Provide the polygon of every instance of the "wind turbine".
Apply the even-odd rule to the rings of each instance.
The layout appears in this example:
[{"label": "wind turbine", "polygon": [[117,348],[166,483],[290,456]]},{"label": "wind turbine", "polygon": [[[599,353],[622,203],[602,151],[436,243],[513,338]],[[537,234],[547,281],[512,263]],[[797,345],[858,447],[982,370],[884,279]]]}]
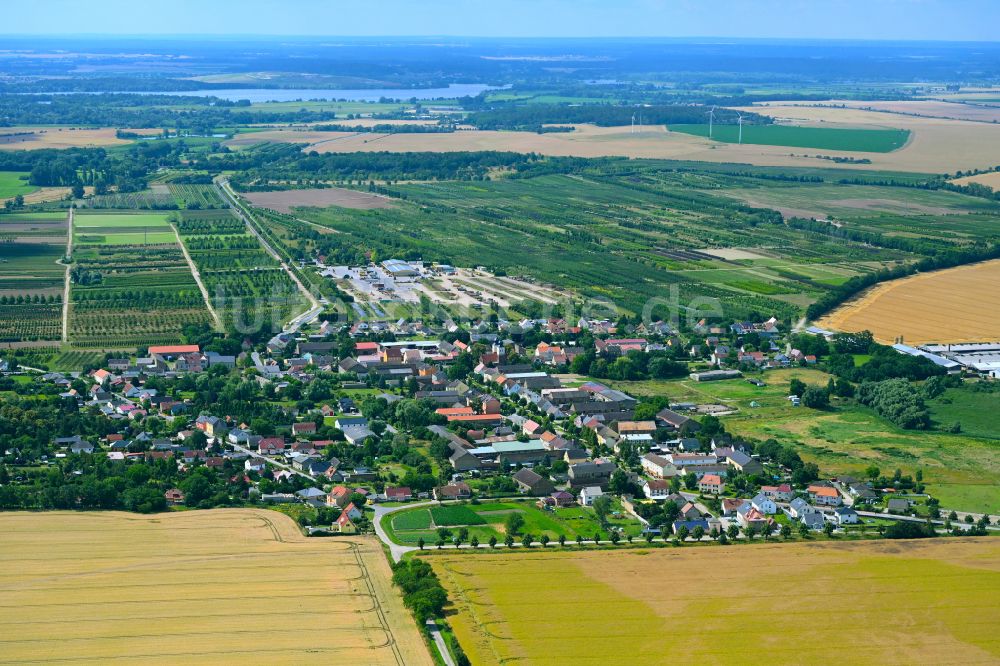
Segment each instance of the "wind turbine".
[{"label": "wind turbine", "polygon": [[738,116],[739,134],[738,142],[741,146],[742,142],[742,125],[743,121],[742,118],[742,114],[738,112]]},{"label": "wind turbine", "polygon": [[714,104],[711,109],[707,114],[709,117],[709,132],[708,134],[709,138],[712,138],[713,125],[714,119],[714,112],[716,107]]},{"label": "wind turbine", "polygon": [[635,132],[635,113],[632,114],[631,123],[631,128],[630,133],[634,134]]}]

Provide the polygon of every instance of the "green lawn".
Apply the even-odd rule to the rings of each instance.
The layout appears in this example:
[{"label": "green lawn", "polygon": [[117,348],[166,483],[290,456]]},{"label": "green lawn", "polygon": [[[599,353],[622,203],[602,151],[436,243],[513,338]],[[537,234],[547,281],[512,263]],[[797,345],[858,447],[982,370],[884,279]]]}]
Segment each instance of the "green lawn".
[{"label": "green lawn", "polygon": [[39,189],[38,187],[28,184],[27,179],[28,173],[22,172],[0,171],[0,200],[12,198],[18,195],[26,195]]},{"label": "green lawn", "polygon": [[[909,137],[909,131],[894,129],[859,129],[825,128],[783,125],[745,125],[742,134],[743,144],[768,145],[831,150],[885,153],[893,151],[903,146]],[[739,129],[737,125],[716,125],[712,129],[712,139],[720,142],[737,143],[739,139]],[[673,124],[668,127],[670,131],[708,137],[709,124]]]}]

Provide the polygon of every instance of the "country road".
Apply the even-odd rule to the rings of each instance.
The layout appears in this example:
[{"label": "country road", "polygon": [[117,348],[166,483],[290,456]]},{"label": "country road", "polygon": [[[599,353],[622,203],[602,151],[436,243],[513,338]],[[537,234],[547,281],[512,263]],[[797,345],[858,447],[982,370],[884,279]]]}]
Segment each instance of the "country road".
[{"label": "country road", "polygon": [[67,227],[67,245],[64,261],[66,261],[65,267],[64,286],[62,316],[62,334],[61,338],[63,343],[68,342],[68,323],[70,294],[71,272],[71,261],[68,260],[72,256],[73,248],[73,232],[74,208],[72,205],[68,210]]},{"label": "country road", "polygon": [[311,309],[322,310],[322,306],[313,294],[306,288],[277,251],[264,237],[256,227],[250,216],[231,189],[227,180],[219,179],[215,183],[223,196],[231,205],[233,210],[241,219],[250,231],[273,258],[278,261],[281,267],[295,283],[299,290],[311,305]]},{"label": "country road", "polygon": [[171,223],[171,227],[188,265],[205,302],[207,308],[214,321],[216,330],[221,333],[224,329],[221,319],[211,302],[210,296],[197,268],[179,234],[179,232],[175,224]]}]

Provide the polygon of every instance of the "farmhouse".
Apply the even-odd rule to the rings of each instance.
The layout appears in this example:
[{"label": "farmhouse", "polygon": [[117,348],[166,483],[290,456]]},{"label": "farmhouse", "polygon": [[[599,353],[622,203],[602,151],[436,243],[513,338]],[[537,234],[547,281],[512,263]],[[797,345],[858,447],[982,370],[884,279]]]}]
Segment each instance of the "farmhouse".
[{"label": "farmhouse", "polygon": [[554,491],[554,486],[550,480],[527,468],[523,468],[513,475],[513,479],[522,493],[537,496],[549,494]]}]

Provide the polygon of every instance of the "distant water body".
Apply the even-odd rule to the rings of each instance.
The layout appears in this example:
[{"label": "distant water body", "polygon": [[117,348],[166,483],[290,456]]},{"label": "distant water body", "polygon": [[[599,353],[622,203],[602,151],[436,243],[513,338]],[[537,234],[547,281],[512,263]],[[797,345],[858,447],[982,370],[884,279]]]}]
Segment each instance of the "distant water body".
[{"label": "distant water body", "polygon": [[150,92],[145,94],[197,97],[216,97],[231,101],[248,100],[252,103],[305,101],[314,100],[345,100],[353,102],[376,102],[381,98],[408,100],[414,98],[418,100],[431,100],[441,98],[454,98],[477,95],[484,91],[498,89],[484,84],[451,84],[446,88],[404,89],[224,89],[206,90]]}]

